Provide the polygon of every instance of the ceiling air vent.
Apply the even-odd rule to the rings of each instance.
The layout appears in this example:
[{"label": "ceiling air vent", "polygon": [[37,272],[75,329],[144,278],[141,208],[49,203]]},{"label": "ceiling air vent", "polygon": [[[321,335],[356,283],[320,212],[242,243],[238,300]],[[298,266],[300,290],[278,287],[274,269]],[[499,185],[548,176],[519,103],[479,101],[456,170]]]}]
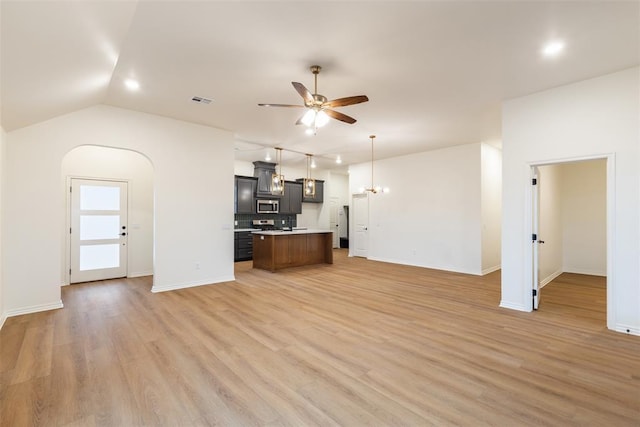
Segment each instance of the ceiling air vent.
[{"label": "ceiling air vent", "polygon": [[192,101],[203,104],[209,104],[213,101],[210,99],[197,96],[193,96],[195,97],[192,97]]}]

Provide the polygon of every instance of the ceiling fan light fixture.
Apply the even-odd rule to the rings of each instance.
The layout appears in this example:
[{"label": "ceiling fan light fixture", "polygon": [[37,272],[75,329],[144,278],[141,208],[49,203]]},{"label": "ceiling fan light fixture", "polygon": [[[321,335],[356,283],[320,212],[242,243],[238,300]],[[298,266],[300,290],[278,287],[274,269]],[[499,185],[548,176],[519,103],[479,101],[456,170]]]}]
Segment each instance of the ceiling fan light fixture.
[{"label": "ceiling fan light fixture", "polygon": [[316,115],[316,114],[315,110],[311,109],[309,109],[303,116],[300,121],[305,125],[308,127],[312,127],[315,121]]},{"label": "ceiling fan light fixture", "polygon": [[328,123],[330,118],[329,117],[323,110],[321,110],[317,112],[315,119],[315,127],[319,128],[324,126]]}]

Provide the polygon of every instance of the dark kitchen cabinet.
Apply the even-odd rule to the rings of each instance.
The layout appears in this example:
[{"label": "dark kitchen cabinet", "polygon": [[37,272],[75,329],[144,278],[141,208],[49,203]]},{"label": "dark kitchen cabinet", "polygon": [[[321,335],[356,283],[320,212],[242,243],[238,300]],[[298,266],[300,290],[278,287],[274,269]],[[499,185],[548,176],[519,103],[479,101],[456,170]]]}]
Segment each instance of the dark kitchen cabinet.
[{"label": "dark kitchen cabinet", "polygon": [[242,261],[251,260],[253,257],[253,236],[251,231],[239,231],[234,233],[235,235],[234,249],[235,251],[234,261]]},{"label": "dark kitchen cabinet", "polygon": [[[324,187],[324,180],[315,180],[315,197],[311,198],[312,197],[305,197],[303,191],[302,196],[302,202],[315,203],[323,203]],[[295,180],[303,185],[304,180],[303,178]]]},{"label": "dark kitchen cabinet", "polygon": [[285,181],[285,189],[284,194],[280,200],[279,213],[284,214],[302,214],[302,184],[297,182]]},{"label": "dark kitchen cabinet", "polygon": [[256,212],[255,196],[257,185],[257,178],[241,176],[235,176],[234,213],[239,214],[251,214]]}]

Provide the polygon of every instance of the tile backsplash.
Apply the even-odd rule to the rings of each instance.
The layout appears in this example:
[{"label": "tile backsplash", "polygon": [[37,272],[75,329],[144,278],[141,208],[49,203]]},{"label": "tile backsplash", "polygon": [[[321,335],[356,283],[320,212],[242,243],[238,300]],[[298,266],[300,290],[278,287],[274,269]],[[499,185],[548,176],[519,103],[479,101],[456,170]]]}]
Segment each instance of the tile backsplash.
[{"label": "tile backsplash", "polygon": [[275,223],[274,228],[293,227],[297,227],[297,216],[294,214],[235,214],[235,221],[237,221],[236,229],[249,228],[253,228],[252,220],[272,219]]}]

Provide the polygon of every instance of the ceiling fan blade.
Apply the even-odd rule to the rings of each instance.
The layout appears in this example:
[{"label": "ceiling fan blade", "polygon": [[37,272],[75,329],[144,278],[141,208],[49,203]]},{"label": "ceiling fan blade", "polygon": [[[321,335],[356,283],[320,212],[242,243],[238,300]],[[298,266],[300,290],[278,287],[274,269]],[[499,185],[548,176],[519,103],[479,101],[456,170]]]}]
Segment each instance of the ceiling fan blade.
[{"label": "ceiling fan blade", "polygon": [[283,104],[263,103],[261,103],[257,105],[259,106],[270,107],[285,107],[296,108],[300,108],[304,107],[303,105],[299,105]]},{"label": "ceiling fan blade", "polygon": [[328,101],[323,104],[323,107],[327,107],[332,108],[346,106],[366,102],[370,99],[365,95],[360,95],[358,96],[354,96],[336,99]]},{"label": "ceiling fan blade", "polygon": [[333,110],[328,109],[324,109],[321,111],[323,111],[329,116],[337,120],[350,124],[356,123],[356,119],[344,114]]},{"label": "ceiling fan blade", "polygon": [[298,93],[301,95],[305,102],[305,104],[313,104],[314,100],[313,96],[307,88],[302,84],[298,82],[292,82],[292,84]]}]

